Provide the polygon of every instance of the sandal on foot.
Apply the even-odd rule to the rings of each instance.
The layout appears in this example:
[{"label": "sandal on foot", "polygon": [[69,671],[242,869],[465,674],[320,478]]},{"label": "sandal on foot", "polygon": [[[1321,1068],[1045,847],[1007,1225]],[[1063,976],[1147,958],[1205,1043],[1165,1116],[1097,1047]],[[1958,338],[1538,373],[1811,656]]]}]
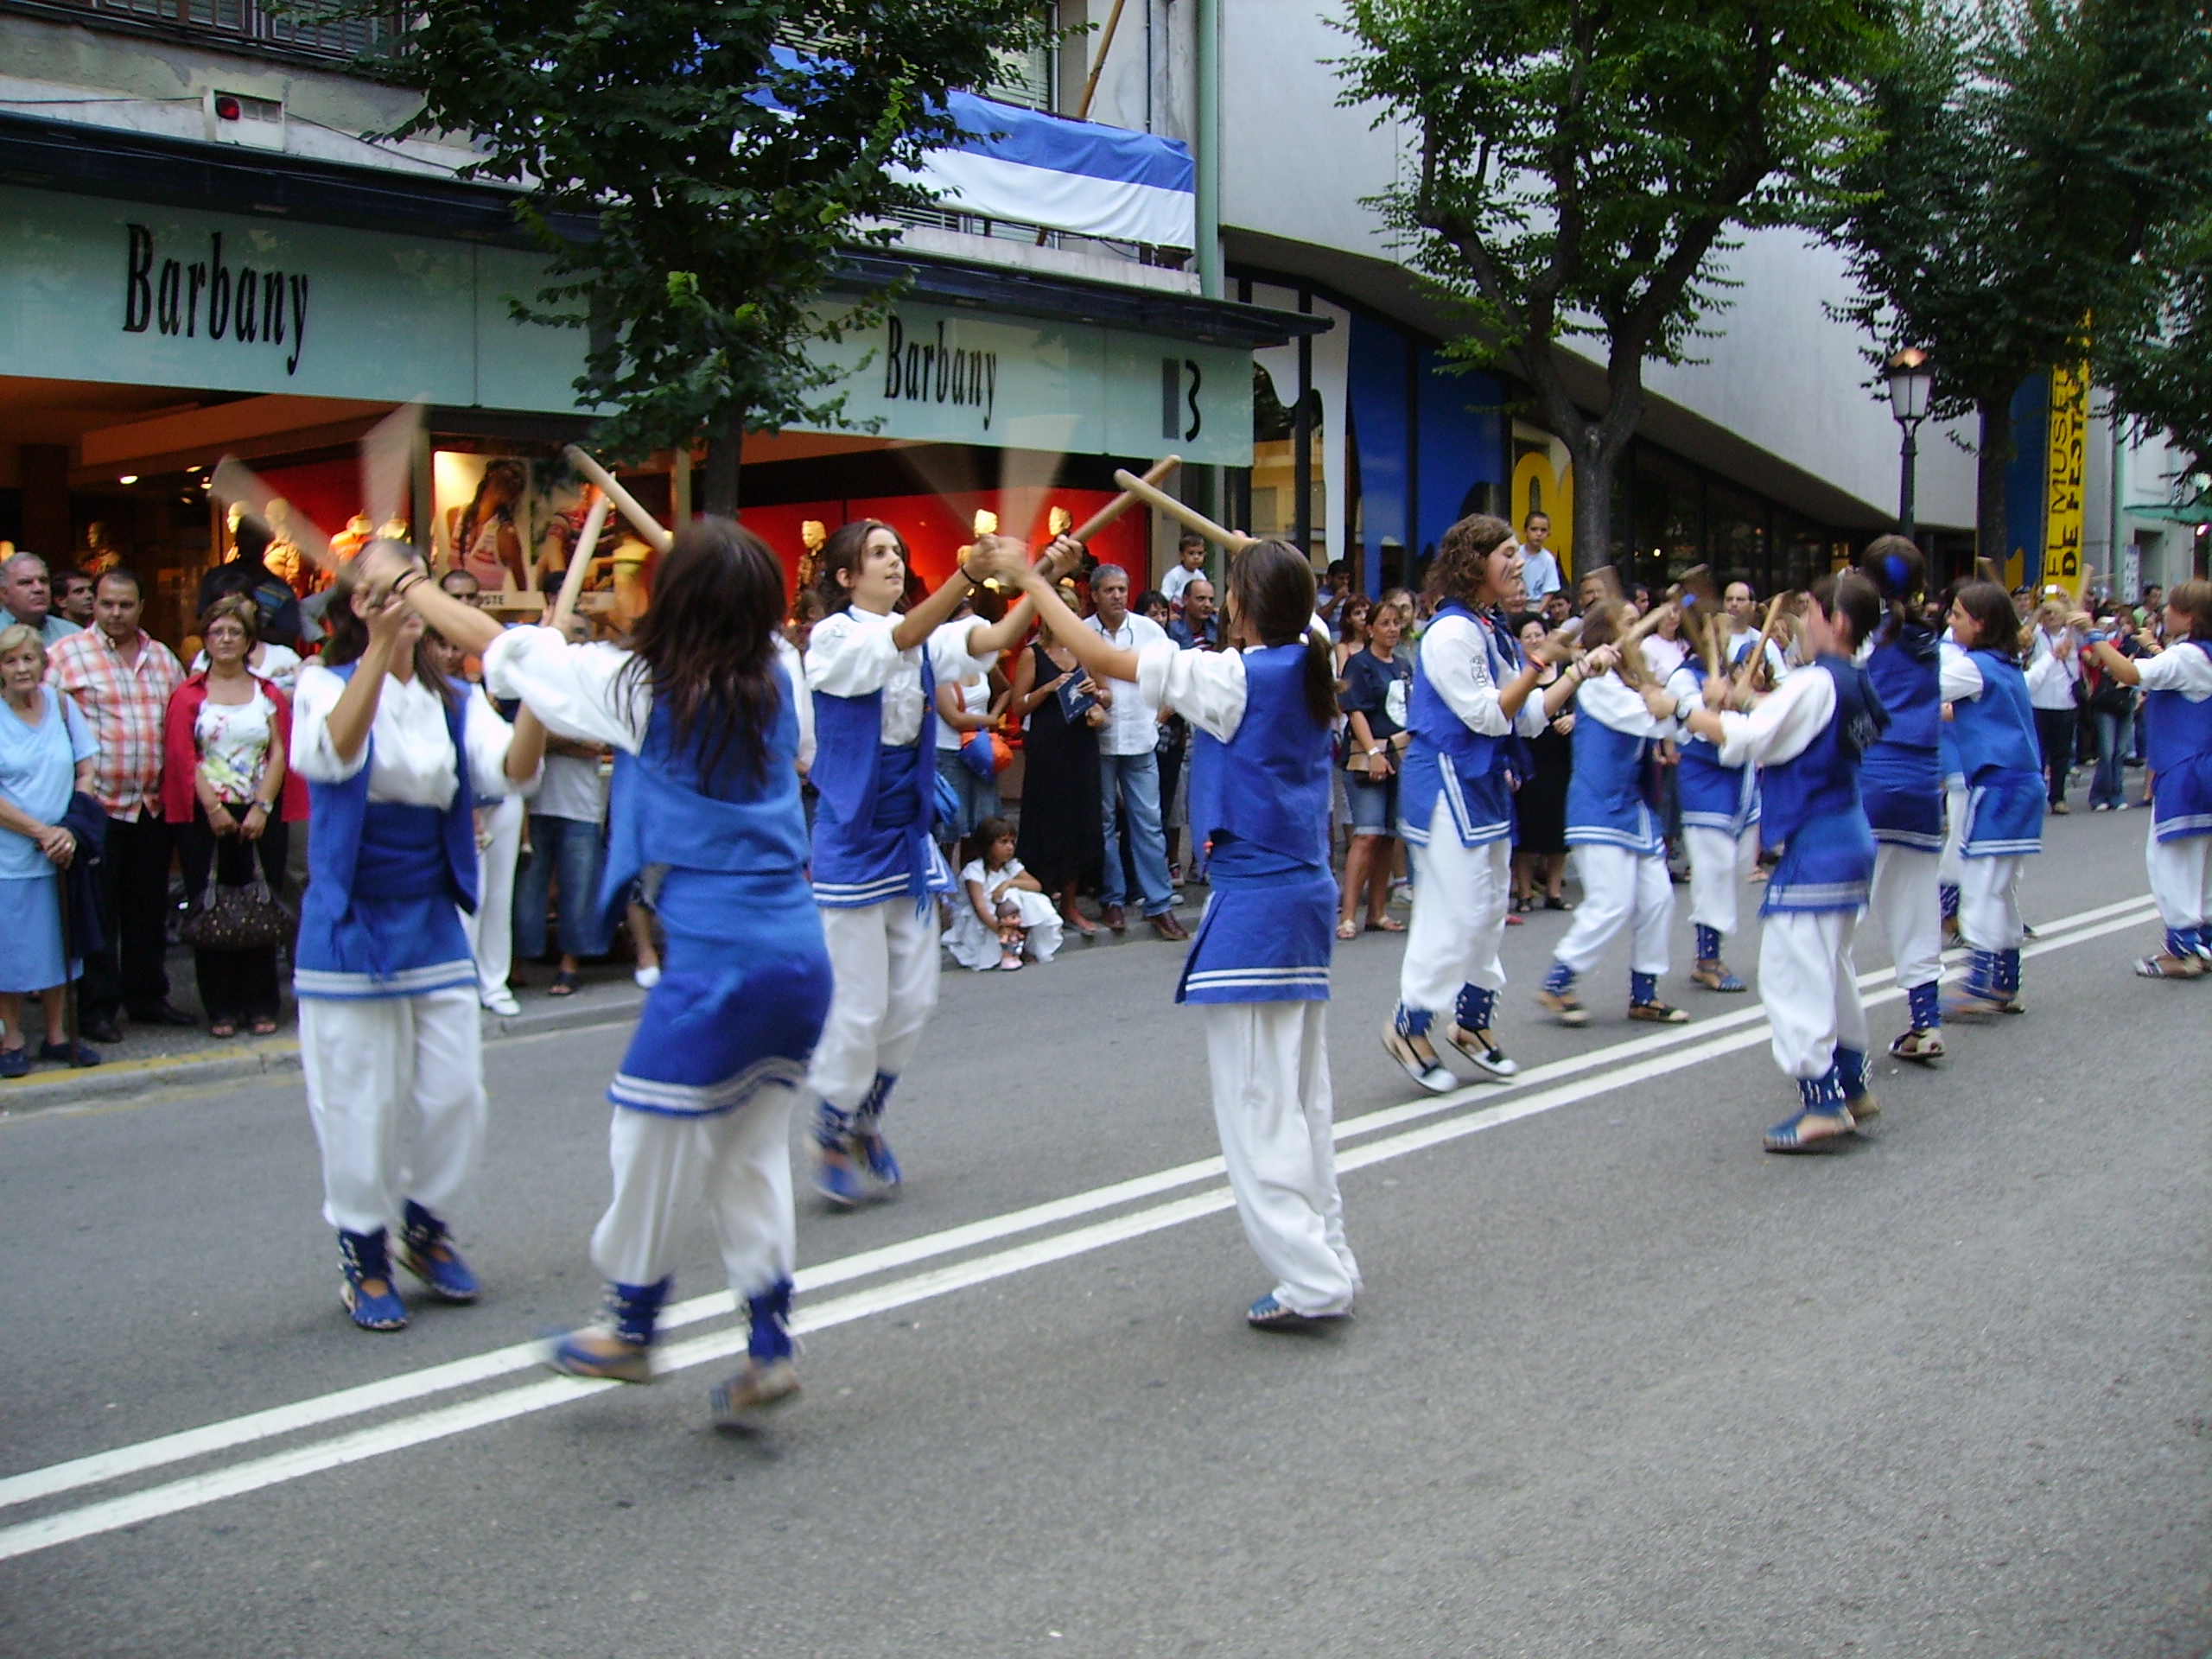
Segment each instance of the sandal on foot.
[{"label": "sandal on foot", "polygon": [[279,1027],[279,1021],[272,1016],[263,1016],[251,1021],[248,1028],[251,1034],[257,1037],[263,1037],[275,1034]]},{"label": "sandal on foot", "polygon": [[1547,911],[1562,912],[1572,911],[1574,907],[1573,902],[1561,896],[1547,895],[1543,900],[1543,906]]},{"label": "sandal on foot", "polygon": [[1763,1144],[1765,1150],[1777,1153],[1808,1152],[1828,1141],[1848,1138],[1855,1131],[1856,1122],[1847,1109],[1831,1112],[1804,1111],[1765,1133]]},{"label": "sandal on foot", "polygon": [[578,982],[575,974],[567,970],[562,970],[556,973],[548,988],[547,995],[554,997],[565,997],[575,995],[578,989]]},{"label": "sandal on foot", "polygon": [[1944,1057],[1946,1052],[1940,1028],[1915,1028],[1901,1035],[1889,1046],[1889,1052],[1894,1058],[1923,1063],[1929,1063]]},{"label": "sandal on foot", "polygon": [[800,1383],[793,1363],[785,1357],[766,1362],[750,1360],[744,1369],[710,1390],[709,1403],[714,1426],[719,1428],[745,1428],[745,1414],[760,1408],[782,1402],[800,1392]]},{"label": "sandal on foot", "polygon": [[1405,923],[1387,916],[1369,918],[1365,923],[1365,931],[1391,933],[1402,933],[1407,931]]},{"label": "sandal on foot", "polygon": [[1351,941],[1357,937],[1359,931],[1358,925],[1351,918],[1347,918],[1339,920],[1336,929],[1336,938],[1340,941]]},{"label": "sandal on foot", "polygon": [[2191,979],[2201,976],[2206,972],[2206,965],[2202,958],[2162,954],[2139,960],[2134,963],[2133,971],[2139,976],[2154,979]]},{"label": "sandal on foot", "polygon": [[571,1376],[641,1384],[652,1381],[651,1348],[631,1344],[603,1330],[588,1327],[556,1339],[548,1351],[545,1362],[551,1370]]},{"label": "sandal on foot", "polygon": [[1589,1023],[1588,1008],[1570,991],[1558,993],[1540,989],[1535,994],[1535,1000],[1540,1006],[1552,1014],[1563,1025],[1580,1027]]},{"label": "sandal on foot", "polygon": [[1747,992],[1749,987],[1720,960],[1697,962],[1689,976],[1693,982],[1716,993],[1736,994]]},{"label": "sandal on foot", "polygon": [[1628,1008],[1628,1016],[1631,1020],[1672,1025],[1688,1023],[1689,1016],[1686,1011],[1655,1000],[1647,1001],[1632,1002]]},{"label": "sandal on foot", "polygon": [[210,1022],[207,1033],[211,1039],[226,1039],[235,1037],[238,1031],[235,1023],[226,1019],[217,1019]]},{"label": "sandal on foot", "polygon": [[1488,1029],[1467,1029],[1454,1022],[1446,1025],[1443,1040],[1482,1071],[1502,1081],[1516,1076],[1519,1071],[1517,1064],[1506,1056],[1496,1039],[1495,1033]]},{"label": "sandal on foot", "polygon": [[1433,1094],[1442,1094],[1459,1088],[1459,1080],[1432,1052],[1424,1057],[1416,1040],[1398,1031],[1394,1025],[1386,1025],[1382,1034],[1384,1050],[1419,1086]]},{"label": "sandal on foot", "polygon": [[1318,1331],[1349,1318],[1345,1313],[1307,1315],[1293,1309],[1269,1293],[1258,1300],[1248,1308],[1245,1318],[1249,1325],[1258,1330],[1294,1333]]}]

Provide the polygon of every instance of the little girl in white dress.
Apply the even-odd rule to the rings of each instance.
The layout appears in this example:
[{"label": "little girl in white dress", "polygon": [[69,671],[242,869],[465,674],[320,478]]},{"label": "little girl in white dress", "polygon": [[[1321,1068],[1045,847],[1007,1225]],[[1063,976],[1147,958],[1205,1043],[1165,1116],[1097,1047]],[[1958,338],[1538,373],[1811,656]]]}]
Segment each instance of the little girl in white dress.
[{"label": "little girl in white dress", "polygon": [[983,853],[960,871],[961,891],[944,940],[957,963],[975,971],[1020,969],[1025,952],[1040,964],[1050,961],[1060,944],[1063,924],[1053,902],[1015,856],[1016,833],[1006,818],[992,817],[978,823],[971,843]]}]

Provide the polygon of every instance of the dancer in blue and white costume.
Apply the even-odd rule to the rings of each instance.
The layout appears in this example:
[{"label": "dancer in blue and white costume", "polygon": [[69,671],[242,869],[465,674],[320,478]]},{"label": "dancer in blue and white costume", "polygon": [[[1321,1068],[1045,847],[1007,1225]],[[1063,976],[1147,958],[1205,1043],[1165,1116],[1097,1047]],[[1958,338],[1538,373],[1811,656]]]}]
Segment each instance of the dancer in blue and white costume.
[{"label": "dancer in blue and white costume", "polygon": [[1898,983],[1907,992],[1910,1027],[1889,1045],[1891,1056],[1927,1064],[1944,1055],[1940,986],[1942,925],[1941,869],[1945,835],[1941,747],[1940,641],[1919,613],[1926,564],[1915,543],[1894,535],[1877,538],[1860,556],[1859,573],[1882,596],[1889,613],[1859,657],[1889,718],[1887,729],[1863,756],[1861,796],[1878,849],[1869,903],[1889,944]]},{"label": "dancer in blue and white costume", "polygon": [[[1723,944],[1738,927],[1741,890],[1757,861],[1760,797],[1756,768],[1723,763],[1715,744],[1685,730],[1680,734],[1678,776],[1685,838],[1690,862],[1691,917],[1695,941],[1692,982],[1716,993],[1742,994],[1749,988],[1722,959]],[[1710,669],[1694,649],[1669,678],[1666,688],[1680,711],[1700,705]]]},{"label": "dancer in blue and white costume", "polygon": [[304,1086],[323,1157],[325,1219],[339,1231],[344,1302],[357,1326],[375,1332],[403,1329],[408,1316],[391,1278],[389,1227],[400,1224],[399,1262],[441,1301],[474,1302],[480,1284],[451,1243],[451,1224],[466,1212],[482,1157],[486,1109],[481,1064],[477,976],[461,918],[476,902],[477,855],[471,808],[477,796],[531,792],[538,774],[545,733],[534,720],[509,726],[466,685],[445,679],[428,654],[421,615],[385,593],[395,580],[410,590],[435,588],[410,549],[384,542],[340,572],[325,616],[331,635],[321,658],[297,677],[289,765],[308,783],[311,854],[295,957]]},{"label": "dancer in blue and white costume", "polygon": [[1332,650],[1313,613],[1315,584],[1306,556],[1282,541],[1262,540],[1233,556],[1227,580],[1230,652],[1178,651],[1169,643],[1123,652],[1077,623],[1037,569],[1020,572],[1024,587],[1051,627],[1095,677],[1136,681],[1148,700],[1174,708],[1192,727],[1190,822],[1195,841],[1212,840],[1211,895],[1186,960],[1176,999],[1205,1006],[1214,1114],[1245,1236],[1278,1283],[1246,1310],[1247,1322],[1262,1330],[1297,1330],[1348,1313],[1362,1283],[1347,1242],[1336,1176],[1325,1020],[1337,894],[1329,855],[1330,729],[1336,712]]},{"label": "dancer in blue and white costume", "polygon": [[2022,923],[2016,892],[2024,857],[2040,853],[2046,785],[2033,713],[2019,658],[2020,627],[2009,596],[1999,584],[1975,581],[1959,589],[1948,618],[1955,644],[1943,649],[1940,667],[1942,698],[1949,709],[1967,793],[1961,835],[1960,928],[1971,954],[1968,975],[1961,994],[1948,1005],[1951,1014],[1976,1016],[2024,1011],[2019,1000]]},{"label": "dancer in blue and white costume", "polygon": [[2151,655],[2130,659],[2105,641],[2094,647],[2102,667],[2115,678],[2145,688],[2148,760],[2154,778],[2153,817],[2145,855],[2150,886],[2165,928],[2162,951],[2136,963],[2135,972],[2150,978],[2196,978],[2212,967],[2212,583],[2198,579],[2178,583],[2165,596],[2166,647]]},{"label": "dancer in blue and white costume", "polygon": [[1516,739],[1541,736],[1547,719],[1535,690],[1541,664],[1523,659],[1522,649],[1494,611],[1519,590],[1521,555],[1505,521],[1478,514],[1446,530],[1427,580],[1442,601],[1422,636],[1408,712],[1412,735],[1402,775],[1400,834],[1420,852],[1421,877],[1402,961],[1398,1007],[1382,1035],[1385,1050],[1421,1087],[1440,1094],[1459,1086],[1459,1079],[1440,1061],[1431,1033],[1439,1013],[1452,1010],[1441,1038],[1484,1074],[1503,1080],[1518,1073],[1493,1032],[1496,998],[1507,982],[1500,956],[1510,904],[1513,810],[1509,770]]},{"label": "dancer in blue and white costume", "polygon": [[795,1249],[788,1122],[831,996],[830,966],[805,872],[809,852],[798,777],[810,749],[810,705],[797,657],[778,632],[784,599],[782,567],[759,537],[723,518],[702,518],[680,529],[658,573],[654,599],[626,647],[573,644],[551,626],[505,630],[432,590],[407,589],[442,632],[484,658],[486,683],[565,736],[616,750],[602,910],[620,906],[645,868],[664,871],[657,906],[667,938],[666,959],[610,1089],[613,1197],[592,1237],[593,1261],[607,1281],[606,1327],[575,1332],[554,1344],[550,1363],[571,1375],[645,1382],[683,1227],[703,1204],[712,1221],[730,1286],[750,1320],[747,1366],[713,1391],[714,1419],[722,1425],[798,1391],[788,1323]]},{"label": "dancer in blue and white costume", "polygon": [[1776,1062],[1798,1084],[1799,1111],[1764,1136],[1766,1150],[1796,1153],[1852,1132],[1878,1109],[1866,1081],[1867,1023],[1857,986],[1852,941],[1870,888],[1877,852],[1859,794],[1859,760],[1885,724],[1878,697],[1851,656],[1880,621],[1882,607],[1872,588],[1856,576],[1826,577],[1814,586],[1802,623],[1802,643],[1810,660],[1749,712],[1725,709],[1733,688],[1718,678],[1708,684],[1706,705],[1686,716],[1691,730],[1719,745],[1723,761],[1761,766],[1764,799],[1763,839],[1783,852],[1764,898],[1759,984]]},{"label": "dancer in blue and white costume", "polygon": [[856,1164],[888,1192],[902,1177],[880,1128],[891,1091],[912,1056],[938,995],[941,935],[934,900],[955,884],[935,842],[934,687],[987,675],[999,652],[1025,636],[1033,611],[1019,603],[998,624],[950,619],[977,583],[963,569],[902,614],[910,560],[896,531],[876,520],[844,524],[820,549],[818,590],[826,613],[810,634],[804,670],[813,695],[819,746],[810,779],[819,795],[813,842],[812,889],[836,977],[835,997],[807,1078],[817,1101],[817,1188],[834,1206],[849,1209],[864,1197]]},{"label": "dancer in blue and white costume", "polygon": [[1667,971],[1674,902],[1651,773],[1658,743],[1675,734],[1678,702],[1671,692],[1644,679],[1640,652],[1627,664],[1616,644],[1630,616],[1622,601],[1601,601],[1586,610],[1580,641],[1590,648],[1580,663],[1545,690],[1545,712],[1553,715],[1572,696],[1578,710],[1574,764],[1567,798],[1567,843],[1573,850],[1585,895],[1571,928],[1558,946],[1535,1001],[1566,1026],[1586,1025],[1590,1015],[1572,988],[1624,928],[1631,933],[1629,1018],[1654,1023],[1684,1024],[1688,1015],[1659,999],[1658,981]]}]

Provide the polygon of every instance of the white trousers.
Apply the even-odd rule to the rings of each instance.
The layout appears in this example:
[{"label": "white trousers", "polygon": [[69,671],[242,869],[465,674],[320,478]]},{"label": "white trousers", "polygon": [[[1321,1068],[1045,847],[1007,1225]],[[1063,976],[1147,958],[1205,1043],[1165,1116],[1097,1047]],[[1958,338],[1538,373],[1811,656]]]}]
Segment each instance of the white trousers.
[{"label": "white trousers", "polygon": [[630,1286],[653,1285],[676,1270],[680,1230],[703,1201],[715,1233],[730,1287],[741,1300],[763,1292],[793,1271],[795,1232],[789,1128],[796,1090],[779,1084],[762,1089],[743,1105],[728,1112],[697,1118],[664,1116],[616,1107],[608,1137],[613,1183],[612,1200],[592,1236],[594,1265],[611,1282]]},{"label": "white trousers", "polygon": [[835,981],[831,1007],[809,1067],[808,1084],[824,1100],[846,1113],[858,1109],[880,1071],[895,1077],[904,1072],[938,1000],[940,972],[939,932],[934,904],[918,908],[912,897],[904,896],[864,908],[822,907],[820,913]]},{"label": "white trousers", "polygon": [[2154,824],[2146,847],[2145,861],[2151,890],[2165,927],[2183,930],[2202,926],[2212,919],[2212,836],[2194,836],[2164,842],[2158,841]]},{"label": "white trousers", "polygon": [[1408,1008],[1434,1012],[1454,1008],[1461,987],[1471,982],[1494,991],[1508,983],[1500,957],[1510,894],[1510,841],[1503,837],[1470,848],[1462,845],[1440,791],[1430,824],[1430,842],[1423,852],[1422,880],[1416,892],[1402,962],[1400,1001]]},{"label": "white trousers", "polygon": [[1936,981],[1941,972],[1942,922],[1939,886],[1940,854],[1888,842],[1878,842],[1869,907],[1878,920],[1896,964],[1897,985],[1909,989]]},{"label": "white trousers", "polygon": [[474,991],[455,988],[402,998],[350,1001],[302,997],[299,1002],[300,1044],[307,1098],[323,1158],[326,1222],[342,1230],[366,1234],[397,1222],[410,1198],[448,1222],[466,1208],[482,1160],[486,1111],[481,1064],[480,1013]]},{"label": "white trousers", "polygon": [[1758,827],[1750,825],[1739,835],[1704,825],[1685,825],[1684,832],[1690,859],[1691,922],[1714,929],[1726,938],[1738,929],[1740,891],[1756,861],[1758,842]]},{"label": "white trousers", "polygon": [[1570,928],[1554,953],[1556,959],[1579,976],[1594,966],[1615,936],[1625,926],[1632,930],[1630,963],[1633,972],[1664,975],[1669,967],[1669,935],[1674,911],[1674,896],[1663,855],[1643,855],[1612,846],[1580,845],[1572,849],[1585,894]]},{"label": "white trousers", "polygon": [[1966,944],[1972,949],[1987,951],[2018,950],[2024,936],[2016,892],[2023,867],[2023,855],[1961,859],[1959,924]]},{"label": "white trousers", "polygon": [[522,797],[510,794],[492,810],[487,824],[489,837],[478,854],[478,907],[474,914],[462,911],[462,920],[478,974],[480,992],[486,996],[506,986],[512,966],[513,897],[521,836],[526,816],[526,804]]},{"label": "white trousers", "polygon": [[1968,796],[1963,779],[1947,783],[1945,789],[1945,833],[1938,874],[1939,883],[1956,886],[1961,884],[1961,850]]},{"label": "white trousers", "polygon": [[1276,1275],[1275,1299],[1299,1313],[1316,1317],[1350,1308],[1362,1281],[1346,1241],[1333,1155],[1332,1092],[1325,1040],[1326,1003],[1318,1001],[1204,1005],[1215,1116],[1238,1214],[1249,1241],[1268,1272]]},{"label": "white trousers", "polygon": [[1758,969],[1759,993],[1770,1026],[1772,1058],[1785,1074],[1797,1080],[1825,1075],[1839,1045],[1865,1052],[1868,1041],[1868,1024],[1857,986],[1853,946],[1859,912],[1775,912],[1764,919]]}]

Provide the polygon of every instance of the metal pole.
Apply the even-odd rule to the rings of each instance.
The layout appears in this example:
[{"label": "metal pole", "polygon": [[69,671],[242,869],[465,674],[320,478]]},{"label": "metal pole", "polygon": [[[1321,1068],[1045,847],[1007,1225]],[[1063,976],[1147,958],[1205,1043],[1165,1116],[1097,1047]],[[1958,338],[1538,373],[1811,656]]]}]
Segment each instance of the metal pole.
[{"label": "metal pole", "polygon": [[1916,449],[1916,423],[1905,423],[1901,455],[1901,475],[1899,522],[1899,534],[1909,540],[1916,538],[1915,499]]},{"label": "metal pole", "polygon": [[2107,582],[2111,597],[2120,599],[2123,578],[2122,539],[2126,533],[2125,479],[2128,451],[2126,442],[2126,424],[2115,401],[2107,414],[2111,441],[2108,569]]},{"label": "metal pole", "polygon": [[1221,153],[1220,85],[1221,0],[1197,0],[1195,17],[1196,38],[1195,181],[1196,254],[1203,297],[1217,299],[1224,296],[1223,264],[1220,238],[1220,174]]}]

